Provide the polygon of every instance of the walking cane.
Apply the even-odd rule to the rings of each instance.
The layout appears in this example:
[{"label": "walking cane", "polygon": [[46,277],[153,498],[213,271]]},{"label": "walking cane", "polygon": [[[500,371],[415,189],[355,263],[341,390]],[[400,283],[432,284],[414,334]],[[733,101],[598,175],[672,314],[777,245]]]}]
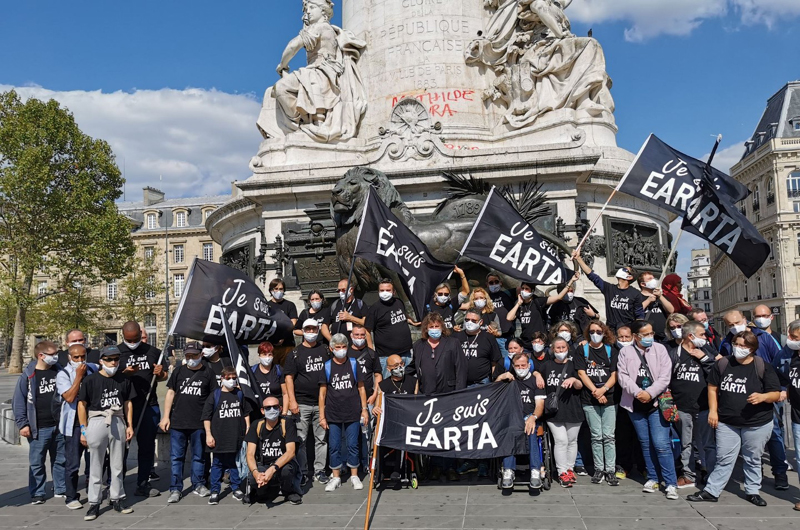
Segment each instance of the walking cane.
[{"label": "walking cane", "polygon": [[[376,460],[378,452],[378,441],[380,437],[381,429],[383,422],[383,416],[386,412],[381,408],[381,412],[373,442],[373,453],[370,462],[370,482],[369,486],[365,520],[364,526],[364,530],[368,530],[370,525],[370,516],[372,501],[372,497],[375,480]],[[381,392],[378,397],[378,401],[377,406],[382,408],[382,403],[383,393]]]}]

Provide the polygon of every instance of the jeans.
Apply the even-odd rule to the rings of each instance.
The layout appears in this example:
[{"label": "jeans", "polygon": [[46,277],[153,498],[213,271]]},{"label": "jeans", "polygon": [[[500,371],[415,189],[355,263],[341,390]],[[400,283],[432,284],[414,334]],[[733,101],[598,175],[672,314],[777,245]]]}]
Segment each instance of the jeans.
[{"label": "jeans", "polygon": [[65,494],[66,490],[65,471],[65,455],[64,438],[56,426],[38,429],[38,435],[36,439],[29,439],[29,491],[32,498],[40,497],[44,498],[46,493],[45,489],[46,479],[46,459],[49,454],[52,470],[52,474],[55,494]]},{"label": "jeans", "polygon": [[[539,470],[542,466],[538,435],[535,433],[528,436],[529,455],[530,469],[535,469]],[[516,469],[516,456],[512,455],[513,456],[508,456],[503,459],[503,468],[508,469]],[[539,424],[537,421],[537,431]]]},{"label": "jeans", "polygon": [[72,431],[71,436],[64,436],[65,473],[66,503],[78,500],[79,496],[77,492],[79,479],[79,472],[82,455],[86,454],[88,457],[88,452],[85,447],[81,444],[80,437],[81,435],[79,426],[74,426]]},{"label": "jeans", "polygon": [[744,481],[744,488],[747,495],[756,495],[760,492],[762,475],[761,466],[761,459],[767,442],[771,435],[773,426],[771,423],[756,427],[735,427],[720,422],[716,430],[717,460],[714,470],[709,476],[704,490],[717,498],[727,484],[732,474],[737,457],[741,451],[743,463]]},{"label": "jeans", "polygon": [[575,423],[553,422],[548,421],[547,423],[554,440],[553,449],[553,453],[558,473],[560,475],[574,468],[577,454],[577,441],[581,423]]},{"label": "jeans", "polygon": [[[161,416],[158,404],[152,406],[145,406],[141,409],[134,408],[133,421],[135,430],[139,416],[143,414],[141,422],[136,435],[138,449],[137,487],[145,487],[148,485],[150,475],[154,467],[156,444],[156,437],[158,430],[158,426]],[[125,460],[124,473],[127,473],[128,448],[126,444],[125,453]]]},{"label": "jeans", "polygon": [[328,449],[325,437],[326,433],[325,429],[320,425],[319,410],[319,405],[309,405],[299,404],[300,413],[298,418],[297,429],[298,438],[301,440],[298,446],[298,461],[302,474],[307,475],[311,475],[311,469],[308,469],[306,443],[309,432],[312,428],[315,444],[315,458],[313,464],[313,468],[314,474],[324,472]]},{"label": "jeans", "polygon": [[794,441],[796,462],[795,470],[798,472],[798,476],[800,476],[800,424],[792,422],[792,433]]},{"label": "jeans", "polygon": [[507,349],[507,343],[510,337],[497,337],[496,340],[503,359],[509,357],[509,353]]},{"label": "jeans", "polygon": [[770,437],[766,445],[766,450],[769,452],[771,468],[774,476],[786,475],[788,471],[788,467],[784,442],[783,415],[783,403],[774,403],[773,425],[773,429]]},{"label": "jeans", "polygon": [[347,453],[346,464],[352,469],[357,469],[359,465],[359,460],[358,441],[360,434],[360,421],[345,423],[329,423],[330,439],[329,438],[330,451],[330,468],[333,470],[340,470],[343,466],[342,443],[342,431],[345,435],[347,444]]},{"label": "jeans", "polygon": [[694,446],[696,448],[702,464],[708,474],[712,472],[716,462],[716,444],[714,438],[714,431],[708,424],[708,409],[694,414],[679,410],[679,420],[675,426],[681,440],[681,448],[680,461],[683,475],[692,480],[696,478],[696,474],[692,470],[694,463],[692,456]]},{"label": "jeans", "polygon": [[653,412],[646,414],[635,412],[629,413],[641,447],[649,480],[658,480],[658,472],[660,469],[661,477],[667,486],[677,486],[677,482],[671,437],[670,426],[659,411],[654,408]]},{"label": "jeans", "polygon": [[196,488],[204,483],[204,472],[207,456],[204,451],[205,443],[205,429],[190,430],[186,429],[170,429],[170,438],[171,477],[170,492],[183,491],[183,471],[187,446],[191,447],[192,454],[191,469],[191,478],[192,486]]},{"label": "jeans", "polygon": [[236,461],[238,453],[218,453],[214,452],[210,472],[210,492],[219,494],[221,487],[221,480],[225,471],[229,472],[231,492],[239,489],[240,483],[240,477]]},{"label": "jeans", "polygon": [[583,408],[591,436],[591,445],[595,471],[614,472],[616,463],[615,428],[616,424],[616,406],[612,405],[605,406],[589,405],[584,405]]}]

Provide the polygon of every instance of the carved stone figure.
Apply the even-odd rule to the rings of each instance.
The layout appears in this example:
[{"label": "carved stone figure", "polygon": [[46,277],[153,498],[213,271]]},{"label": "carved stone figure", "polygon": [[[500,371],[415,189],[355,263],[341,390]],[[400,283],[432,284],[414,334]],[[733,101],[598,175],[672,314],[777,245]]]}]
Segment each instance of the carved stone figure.
[{"label": "carved stone figure", "polygon": [[485,6],[497,9],[482,35],[470,43],[466,52],[467,64],[491,68],[497,76],[491,88],[485,92],[484,99],[500,100],[509,108],[503,119],[514,129],[526,127],[548,112],[559,109],[571,109],[584,112],[587,116],[599,117],[607,112],[609,121],[614,110],[614,103],[610,93],[611,81],[606,72],[604,55],[600,45],[593,37],[579,38],[571,33],[569,21],[564,12],[573,0],[505,0],[500,4],[495,0],[486,0]]},{"label": "carved stone figure", "polygon": [[[366,43],[358,39],[350,32],[329,23],[333,15],[333,3],[329,0],[303,0],[303,30],[286,46],[277,70],[281,78],[266,96],[276,98],[278,106],[277,111],[278,126],[283,135],[300,129],[316,141],[325,143],[353,138],[357,134],[359,125],[367,107],[367,95],[357,65]],[[289,72],[289,63],[302,48],[307,51],[308,65],[293,72]],[[268,138],[276,134],[275,124],[264,122],[272,118],[262,112],[258,125],[264,137]]]}]

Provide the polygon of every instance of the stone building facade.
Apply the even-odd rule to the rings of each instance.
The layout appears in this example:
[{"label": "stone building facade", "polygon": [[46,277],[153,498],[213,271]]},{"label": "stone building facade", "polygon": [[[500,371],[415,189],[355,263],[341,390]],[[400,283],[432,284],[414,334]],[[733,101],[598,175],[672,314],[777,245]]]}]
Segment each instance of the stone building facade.
[{"label": "stone building facade", "polygon": [[706,248],[704,249],[693,249],[691,252],[691,264],[690,269],[687,275],[689,285],[688,292],[691,305],[704,310],[710,318],[713,318],[714,309],[713,302],[713,293],[711,279],[709,274],[710,258],[710,251]]}]

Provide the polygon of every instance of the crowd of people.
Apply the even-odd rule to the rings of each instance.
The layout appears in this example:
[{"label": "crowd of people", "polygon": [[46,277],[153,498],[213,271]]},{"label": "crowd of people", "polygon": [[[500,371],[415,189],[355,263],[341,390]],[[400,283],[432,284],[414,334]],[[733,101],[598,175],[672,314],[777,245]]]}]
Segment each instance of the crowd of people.
[{"label": "crowd of people", "polygon": [[[584,475],[591,484],[615,486],[639,472],[645,493],[663,492],[667,499],[679,499],[678,488],[697,488],[686,498],[693,502],[717,502],[741,454],[746,499],[763,507],[761,459],[768,451],[776,490],[789,489],[782,407],[788,402],[795,444],[800,443],[800,320],[789,323],[785,342],[771,329],[773,316],[766,305],[753,308],[753,323],[737,310],[723,315],[729,331],[723,338],[709,323],[708,315],[683,299],[681,277],[671,273],[660,283],[653,274],[622,267],[615,274],[615,283],[604,281],[576,253],[572,258],[579,267],[570,280],[542,296],[531,283],[508,289],[500,274],[490,273],[482,286],[470,286],[463,271],[456,267],[459,290],[439,284],[419,323],[412,319],[390,278],[379,282],[378,301],[370,306],[357,297],[346,279],[338,283],[338,298],[326,306],[323,293],[313,290],[301,312],[285,296],[286,286],[280,278],[270,281],[268,305],[290,317],[295,330],[258,346],[258,361],[251,369],[264,401],[251,404],[238,387],[237,374],[222,346],[194,341],[185,345],[182,362],[173,363],[145,341],[136,321],[123,325],[123,343],[92,351],[80,330],[69,331],[65,351],[49,340],[35,345],[35,357],[20,378],[12,401],[17,425],[30,447],[29,489],[33,504],[45,502],[46,460],[49,454],[55,496],[64,498],[68,509],[82,509],[78,480],[81,461],[87,460],[87,520],[96,519],[106,495],[114,512],[131,513],[124,486],[129,443],[135,436],[138,452],[136,496],[157,496],[161,492],[153,487],[156,438],[159,430],[169,434],[171,468],[168,503],[179,503],[185,491],[183,472],[188,449],[191,453],[189,491],[217,505],[227,482],[235,501],[257,502],[283,495],[288,503],[299,504],[312,480],[331,492],[347,483],[359,491],[369,466],[371,424],[381,413],[381,394],[440,394],[479,385],[514,384],[519,389],[528,444],[529,488],[541,489],[546,469],[539,450],[541,436],[552,436],[553,480],[563,488],[571,487]],[[497,467],[501,488],[514,487],[518,455],[508,455],[499,462],[430,458],[430,479],[456,481],[467,473],[489,478],[490,470]],[[603,295],[605,319],[586,299],[574,295],[582,271]],[[166,396],[161,407],[154,387],[166,381]],[[422,337],[413,341],[414,326]]]}]

